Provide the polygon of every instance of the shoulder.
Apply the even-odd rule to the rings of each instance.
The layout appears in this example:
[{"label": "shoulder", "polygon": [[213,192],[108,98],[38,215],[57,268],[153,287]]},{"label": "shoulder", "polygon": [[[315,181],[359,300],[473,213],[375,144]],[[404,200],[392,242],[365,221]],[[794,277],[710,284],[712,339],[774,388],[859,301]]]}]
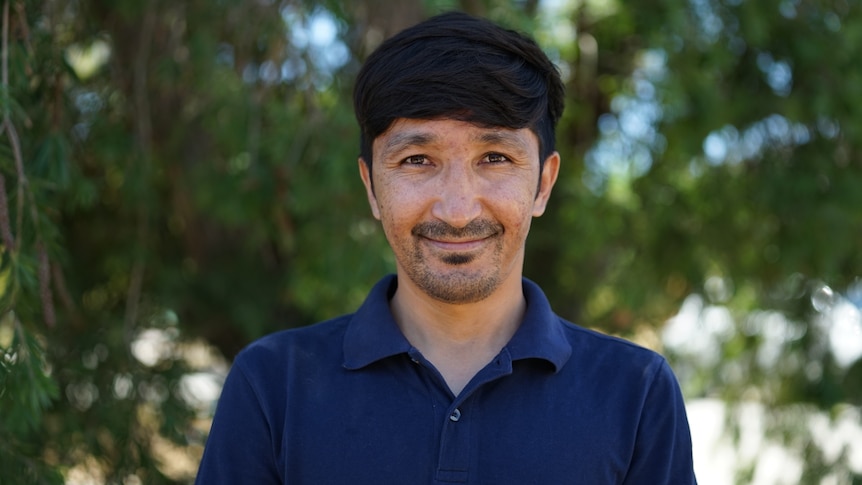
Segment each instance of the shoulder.
[{"label": "shoulder", "polygon": [[580,327],[560,319],[564,332],[572,347],[571,357],[561,372],[563,379],[578,390],[578,398],[588,400],[600,409],[620,411],[614,416],[622,420],[630,420],[629,425],[633,430],[641,419],[662,421],[663,419],[686,420],[682,395],[676,376],[665,358],[657,352],[623,339]]},{"label": "shoulder", "polygon": [[571,343],[580,347],[585,346],[600,350],[610,350],[623,353],[627,355],[640,356],[644,358],[663,358],[658,353],[626,339],[603,333],[598,331],[583,327],[568,321],[561,317],[558,317],[559,322],[568,338]]},{"label": "shoulder", "polygon": [[663,375],[673,378],[673,374],[664,357],[655,351],[621,338],[605,334],[576,325],[559,317],[561,326],[566,337],[572,347],[572,354],[570,364],[581,371],[592,370],[600,375],[613,379],[613,376],[625,376],[630,379],[637,378],[646,384]]},{"label": "shoulder", "polygon": [[295,363],[327,356],[341,355],[344,334],[352,315],[348,314],[304,327],[291,328],[270,334],[253,341],[236,356],[233,366],[242,368],[277,367],[291,363]]}]

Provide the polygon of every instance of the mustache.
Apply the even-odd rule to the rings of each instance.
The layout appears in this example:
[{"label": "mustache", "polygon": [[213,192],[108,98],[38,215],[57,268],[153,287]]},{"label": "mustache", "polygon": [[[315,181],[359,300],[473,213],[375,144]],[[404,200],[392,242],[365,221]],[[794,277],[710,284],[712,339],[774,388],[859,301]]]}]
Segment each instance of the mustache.
[{"label": "mustache", "polygon": [[434,239],[481,239],[493,236],[503,232],[503,228],[502,224],[486,219],[478,219],[470,222],[465,226],[460,228],[454,227],[442,221],[430,221],[419,223],[412,228],[411,233],[414,236],[419,236]]}]

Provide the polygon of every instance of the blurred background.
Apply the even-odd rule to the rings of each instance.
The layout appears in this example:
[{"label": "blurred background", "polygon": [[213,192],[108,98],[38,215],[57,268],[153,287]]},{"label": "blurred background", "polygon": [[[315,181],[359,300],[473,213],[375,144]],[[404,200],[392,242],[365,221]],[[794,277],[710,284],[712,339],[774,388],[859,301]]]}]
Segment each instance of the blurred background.
[{"label": "blurred background", "polygon": [[254,338],[284,328],[305,325],[354,310],[375,281],[395,267],[381,230],[369,211],[357,174],[358,134],[352,112],[351,83],[363,59],[386,37],[437,12],[458,8],[533,35],[558,65],[568,89],[566,110],[557,134],[564,165],[547,213],[535,222],[528,242],[526,275],[542,285],[559,314],[581,325],[634,340],[668,356],[685,390],[695,444],[695,463],[701,484],[861,484],[862,478],[862,3],[855,0],[319,0],[5,0],[2,4],[2,70],[0,151],[0,484],[188,484],[193,478],[222,380],[235,353]]}]

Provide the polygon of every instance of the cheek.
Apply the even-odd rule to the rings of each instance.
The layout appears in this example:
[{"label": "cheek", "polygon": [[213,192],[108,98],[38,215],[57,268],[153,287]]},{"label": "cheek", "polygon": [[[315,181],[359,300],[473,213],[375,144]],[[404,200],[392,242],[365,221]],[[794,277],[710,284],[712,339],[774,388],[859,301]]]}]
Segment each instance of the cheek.
[{"label": "cheek", "polygon": [[391,190],[391,187],[382,186],[378,188],[377,199],[381,222],[388,237],[396,236],[399,232],[410,229],[417,221],[422,211],[416,210],[421,208],[421,200],[409,191],[401,190]]},{"label": "cheek", "polygon": [[493,198],[489,199],[495,201],[498,208],[499,217],[505,217],[513,223],[522,223],[531,219],[534,208],[534,204],[535,192],[518,184],[518,186],[511,187],[497,187],[494,191]]}]

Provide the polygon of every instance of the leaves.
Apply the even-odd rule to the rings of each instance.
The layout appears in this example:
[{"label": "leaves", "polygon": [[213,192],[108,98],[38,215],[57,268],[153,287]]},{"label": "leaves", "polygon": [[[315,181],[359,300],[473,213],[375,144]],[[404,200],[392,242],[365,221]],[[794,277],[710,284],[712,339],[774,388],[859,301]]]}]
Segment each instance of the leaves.
[{"label": "leaves", "polygon": [[[420,16],[458,6],[535,35],[561,68],[570,97],[557,136],[564,167],[546,214],[534,222],[527,246],[526,275],[542,284],[558,313],[579,323],[659,345],[669,318],[688,315],[700,326],[720,313],[723,325],[699,332],[714,336],[715,360],[669,344],[665,350],[692,393],[735,399],[756,395],[778,415],[791,416],[799,403],[829,411],[859,402],[859,363],[840,366],[829,346],[834,308],[859,308],[862,219],[862,112],[862,9],[846,0],[802,2],[762,1],[561,2],[556,12],[537,2],[412,1],[389,10],[376,2],[120,2],[9,2],[8,77],[0,102],[17,132],[17,149],[6,130],[0,142],[0,226],[5,244],[0,277],[0,483],[62,483],[62,474],[87,473],[114,484],[134,476],[144,483],[188,482],[207,429],[206,415],[185,392],[191,373],[218,375],[220,353],[228,360],[251,339],[283,328],[304,325],[356,309],[375,280],[395,267],[381,229],[371,216],[357,172],[358,135],[349,92],[360,61],[383,33],[392,33]],[[814,451],[804,479],[816,484],[826,468],[849,473],[845,457],[827,461]],[[810,442],[788,420],[774,420],[793,444]],[[826,286],[838,296],[817,310],[811,302]],[[48,297],[54,303],[56,326],[45,326]],[[313,25],[332,34],[327,43],[314,37]],[[180,457],[185,467],[171,468],[166,456]]]}]

